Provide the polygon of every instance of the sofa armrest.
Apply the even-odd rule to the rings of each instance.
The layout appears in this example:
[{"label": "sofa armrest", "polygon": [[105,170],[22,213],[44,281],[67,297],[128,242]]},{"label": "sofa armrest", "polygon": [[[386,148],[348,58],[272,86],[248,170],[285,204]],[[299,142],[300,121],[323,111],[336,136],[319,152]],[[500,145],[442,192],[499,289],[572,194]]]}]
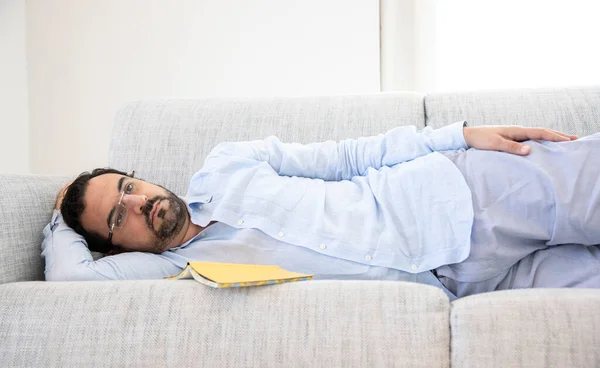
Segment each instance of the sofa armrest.
[{"label": "sofa armrest", "polygon": [[0,173],[0,255],[0,284],[19,281],[44,280],[43,263],[41,256],[41,244],[43,237],[42,230],[50,221],[58,192],[71,178],[66,177],[14,174]]}]

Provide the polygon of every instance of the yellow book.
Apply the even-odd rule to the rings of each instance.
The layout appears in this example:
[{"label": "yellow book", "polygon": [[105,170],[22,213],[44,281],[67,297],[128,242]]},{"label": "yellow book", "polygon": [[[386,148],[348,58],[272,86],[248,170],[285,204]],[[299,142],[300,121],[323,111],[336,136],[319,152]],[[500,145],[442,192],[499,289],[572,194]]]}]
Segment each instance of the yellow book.
[{"label": "yellow book", "polygon": [[308,280],[312,279],[313,275],[291,272],[284,270],[277,266],[267,265],[237,264],[205,262],[189,262],[183,271],[177,275],[166,277],[164,279],[174,280],[183,279],[193,279],[205,285],[215,288],[244,287],[266,285]]}]

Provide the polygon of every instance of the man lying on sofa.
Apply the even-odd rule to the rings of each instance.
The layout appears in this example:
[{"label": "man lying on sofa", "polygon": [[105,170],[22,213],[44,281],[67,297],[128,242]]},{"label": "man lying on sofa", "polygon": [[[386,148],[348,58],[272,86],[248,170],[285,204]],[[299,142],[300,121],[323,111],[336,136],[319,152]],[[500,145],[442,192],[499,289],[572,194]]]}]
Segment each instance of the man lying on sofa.
[{"label": "man lying on sofa", "polygon": [[[162,187],[112,169],[99,169],[83,174],[61,190],[50,224],[44,229],[43,251],[46,280],[158,279],[178,273],[191,261],[278,265],[290,271],[314,274],[314,279],[371,279],[419,282],[440,287],[451,299],[492,290],[535,287],[600,287],[600,248],[600,187],[600,133],[580,138],[546,129],[511,126],[467,127],[464,121],[435,130],[429,127],[419,132],[412,126],[398,127],[378,136],[304,145],[282,143],[274,136],[258,141],[219,144],[209,154],[202,169],[192,177],[186,197],[179,197]],[[90,250],[110,254],[94,261]]]}]

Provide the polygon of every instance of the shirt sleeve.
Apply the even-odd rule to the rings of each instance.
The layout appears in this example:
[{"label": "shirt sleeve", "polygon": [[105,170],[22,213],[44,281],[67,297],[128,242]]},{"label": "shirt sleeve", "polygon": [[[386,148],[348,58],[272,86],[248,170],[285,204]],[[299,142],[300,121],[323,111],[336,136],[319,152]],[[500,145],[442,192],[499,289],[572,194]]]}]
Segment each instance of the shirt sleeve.
[{"label": "shirt sleeve", "polygon": [[279,175],[318,178],[330,181],[349,180],[356,176],[365,176],[369,168],[378,169],[384,166],[392,166],[437,151],[468,149],[463,131],[466,121],[461,121],[435,130],[428,127],[418,132],[414,126],[397,127],[377,136],[343,140],[339,142],[329,141],[304,145],[297,143],[282,143],[275,135],[265,139],[247,142],[227,142],[217,145],[207,157],[203,170],[216,171],[225,164],[246,164],[251,161],[268,163]]},{"label": "shirt sleeve", "polygon": [[41,246],[42,250],[42,256],[45,260],[45,277],[47,281],[72,281],[105,280],[160,279],[164,277],[178,274],[182,269],[174,264],[165,257],[159,254],[140,252],[128,252],[104,257],[95,261],[87,245],[85,239],[65,224],[60,211],[54,210],[51,222],[43,230],[44,239]]}]

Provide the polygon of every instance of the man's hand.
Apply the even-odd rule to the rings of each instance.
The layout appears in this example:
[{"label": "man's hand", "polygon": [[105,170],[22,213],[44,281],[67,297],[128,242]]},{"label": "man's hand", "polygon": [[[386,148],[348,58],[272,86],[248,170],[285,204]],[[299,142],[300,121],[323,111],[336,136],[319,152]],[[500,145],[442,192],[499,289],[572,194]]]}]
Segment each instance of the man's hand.
[{"label": "man's hand", "polygon": [[68,183],[60,190],[60,191],[57,197],[55,208],[56,210],[60,210],[60,207],[62,203],[65,193],[67,189],[72,182],[72,181]]},{"label": "man's hand", "polygon": [[530,140],[544,140],[557,142],[574,140],[578,138],[576,135],[570,135],[552,130],[543,128],[530,128],[518,126],[482,126],[478,127],[466,127],[462,129],[467,146],[483,150],[489,150],[502,151],[519,155],[527,155],[530,151],[530,147],[516,142]]}]

